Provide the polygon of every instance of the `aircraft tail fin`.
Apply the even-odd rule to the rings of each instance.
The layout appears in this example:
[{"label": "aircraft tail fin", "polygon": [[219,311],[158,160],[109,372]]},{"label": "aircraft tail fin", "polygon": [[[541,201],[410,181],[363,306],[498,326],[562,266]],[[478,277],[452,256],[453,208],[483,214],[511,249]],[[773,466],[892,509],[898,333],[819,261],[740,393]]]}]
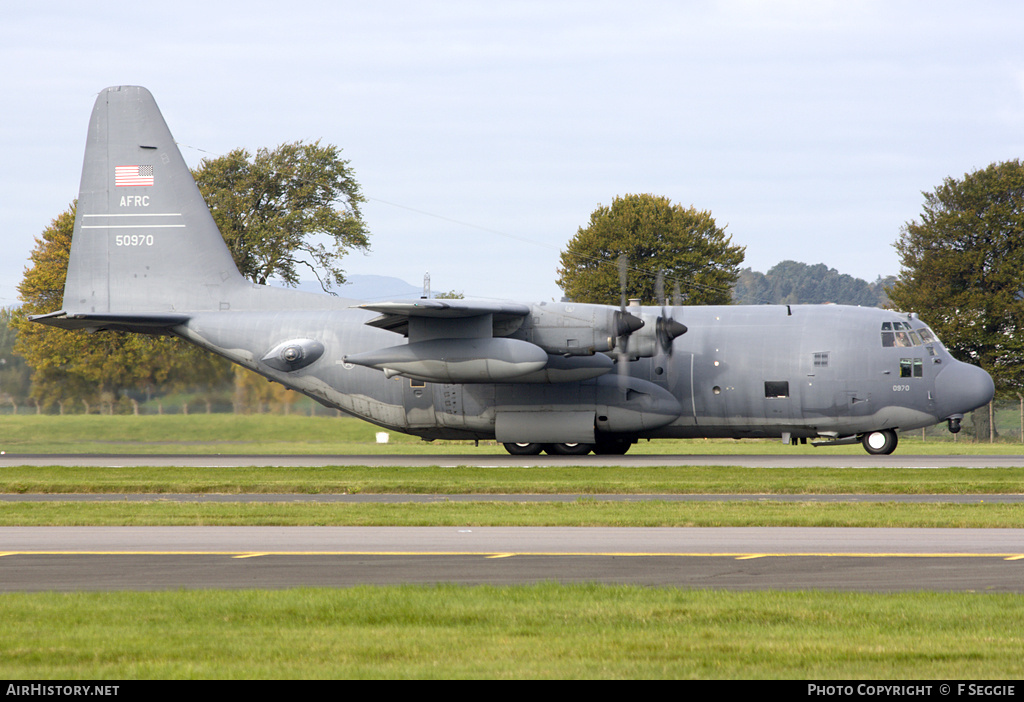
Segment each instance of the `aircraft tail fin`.
[{"label": "aircraft tail fin", "polygon": [[91,117],[63,301],[66,314],[100,315],[111,314],[144,315],[227,309],[235,292],[247,284],[238,271],[207,206],[151,94],[143,87],[121,86],[104,89],[97,99]]}]

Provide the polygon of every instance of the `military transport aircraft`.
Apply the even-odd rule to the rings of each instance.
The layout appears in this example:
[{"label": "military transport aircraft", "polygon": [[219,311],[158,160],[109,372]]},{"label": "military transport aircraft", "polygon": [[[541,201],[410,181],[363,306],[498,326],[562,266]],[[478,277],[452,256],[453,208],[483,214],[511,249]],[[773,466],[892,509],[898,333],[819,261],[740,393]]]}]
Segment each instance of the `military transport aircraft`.
[{"label": "military transport aircraft", "polygon": [[700,307],[505,302],[425,299],[360,304],[356,301],[253,284],[241,276],[150,92],[138,86],[106,88],[98,97],[91,117],[62,310],[33,317],[34,321],[68,329],[176,335],[332,407],[391,430],[431,439],[497,439],[512,454],[623,454],[637,440],[673,437],[775,437],[783,441],[827,445],[860,442],[870,454],[889,454],[896,448],[898,432],[946,422],[955,433],[964,414],[991,401],[994,383],[982,369],[954,360],[927,326],[913,314],[857,307],[781,305]]}]

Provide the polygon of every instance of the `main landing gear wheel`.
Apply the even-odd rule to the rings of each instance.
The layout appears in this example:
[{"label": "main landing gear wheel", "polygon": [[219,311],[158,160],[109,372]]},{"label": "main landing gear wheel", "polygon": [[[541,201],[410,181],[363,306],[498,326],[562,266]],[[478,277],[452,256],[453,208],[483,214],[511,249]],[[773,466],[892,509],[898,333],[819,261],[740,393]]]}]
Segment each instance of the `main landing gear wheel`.
[{"label": "main landing gear wheel", "polygon": [[595,445],[594,452],[597,455],[623,455],[628,451],[632,444],[632,442],[625,440],[614,440],[610,441],[600,441]]},{"label": "main landing gear wheel", "polygon": [[889,455],[895,450],[898,442],[897,434],[894,430],[889,429],[880,431],[869,432],[862,437],[862,443],[865,449],[869,454],[876,455]]},{"label": "main landing gear wheel", "polygon": [[503,445],[507,452],[512,455],[539,455],[542,451],[544,447],[541,443],[504,443]]},{"label": "main landing gear wheel", "polygon": [[587,455],[594,449],[594,445],[586,443],[560,443],[556,444],[549,444],[545,446],[545,450],[548,454],[555,455]]}]

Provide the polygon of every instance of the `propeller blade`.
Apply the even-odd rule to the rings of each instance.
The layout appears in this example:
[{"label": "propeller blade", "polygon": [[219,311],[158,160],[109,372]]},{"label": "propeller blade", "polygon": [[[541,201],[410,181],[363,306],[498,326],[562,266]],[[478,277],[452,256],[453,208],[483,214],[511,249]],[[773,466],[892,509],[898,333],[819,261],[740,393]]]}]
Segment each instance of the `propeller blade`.
[{"label": "propeller blade", "polygon": [[620,387],[624,387],[628,373],[629,354],[628,349],[630,334],[643,326],[645,322],[626,311],[628,272],[628,258],[625,253],[621,253],[618,258],[618,266],[620,290],[620,310],[616,319],[618,356],[617,369]]},{"label": "propeller blade", "polygon": [[[663,352],[669,355],[672,354],[674,339],[687,332],[687,327],[681,323],[676,321],[670,316],[670,312],[667,307],[664,292],[663,274],[660,270],[656,282],[656,288],[662,308],[662,313],[657,322],[657,337],[659,345]],[[681,305],[678,280],[674,284],[673,301],[675,306]]]},{"label": "propeller blade", "polygon": [[620,290],[620,308],[624,313],[626,305],[626,292],[628,272],[628,259],[625,253],[619,255],[618,260],[618,266]]}]

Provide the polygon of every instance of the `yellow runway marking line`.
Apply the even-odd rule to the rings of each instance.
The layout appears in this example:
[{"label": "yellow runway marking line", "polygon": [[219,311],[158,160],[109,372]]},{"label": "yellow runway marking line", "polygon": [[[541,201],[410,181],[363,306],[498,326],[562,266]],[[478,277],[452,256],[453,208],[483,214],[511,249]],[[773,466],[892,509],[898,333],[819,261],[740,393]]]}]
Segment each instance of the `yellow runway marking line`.
[{"label": "yellow runway marking line", "polygon": [[749,560],[765,558],[842,558],[997,558],[1010,561],[1024,560],[1024,554],[1000,553],[918,553],[896,552],[875,553],[811,552],[783,553],[701,552],[548,552],[544,551],[504,552],[469,551],[254,551],[146,551],[124,550],[117,551],[58,550],[0,551],[0,557],[21,555],[98,556],[126,556],[135,555],[158,556],[226,556],[240,559],[270,556],[477,556],[495,559],[523,556],[542,556],[644,557],[733,558],[739,560]]}]

